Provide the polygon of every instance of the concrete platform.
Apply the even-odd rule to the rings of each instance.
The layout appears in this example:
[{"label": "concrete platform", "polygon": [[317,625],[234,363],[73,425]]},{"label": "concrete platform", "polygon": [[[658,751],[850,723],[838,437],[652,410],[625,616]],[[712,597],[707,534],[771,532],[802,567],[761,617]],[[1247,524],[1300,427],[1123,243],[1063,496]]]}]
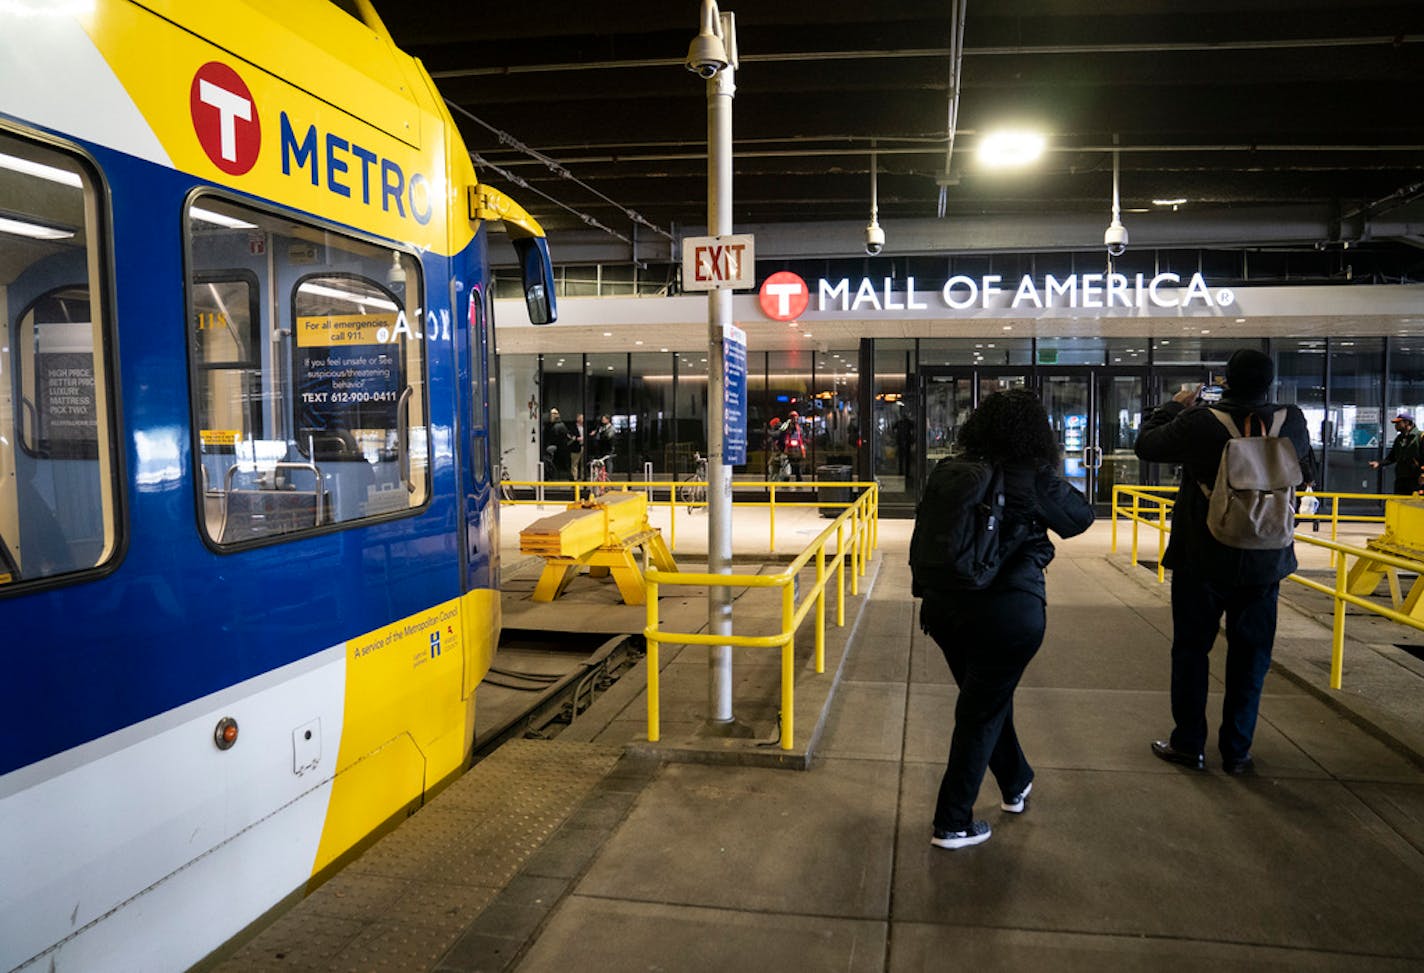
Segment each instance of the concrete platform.
[{"label": "concrete platform", "polygon": [[[1282,607],[1280,651],[1263,699],[1254,778],[1227,778],[1209,750],[1207,772],[1191,772],[1153,759],[1147,743],[1168,731],[1168,593],[1151,572],[1107,555],[1107,526],[1062,545],[1049,573],[1049,633],[1016,698],[1018,733],[1038,776],[1025,815],[1003,814],[993,779],[986,780],[976,812],[995,829],[990,842],[952,853],[928,845],[933,795],[949,745],[955,689],[936,647],[919,630],[905,559],[910,523],[882,520],[880,570],[861,610],[808,772],[660,760],[624,747],[638,729],[636,700],[607,698],[580,740],[522,741],[507,757],[520,765],[481,784],[482,765],[398,829],[429,829],[431,843],[401,838],[431,870],[426,880],[379,844],[361,882],[382,900],[344,910],[330,884],[291,913],[318,917],[302,939],[274,924],[229,960],[225,969],[517,971],[595,970],[1201,970],[1424,969],[1424,924],[1419,921],[1424,869],[1424,755],[1412,748],[1423,681],[1412,668],[1395,664],[1391,682],[1331,694],[1316,666],[1330,635],[1308,612]],[[1390,660],[1364,642],[1349,644],[1346,669],[1382,679]],[[1371,695],[1382,692],[1414,702],[1412,725]],[[494,840],[488,860],[465,848],[477,831]],[[521,774],[556,776],[551,784],[520,780]]]}]

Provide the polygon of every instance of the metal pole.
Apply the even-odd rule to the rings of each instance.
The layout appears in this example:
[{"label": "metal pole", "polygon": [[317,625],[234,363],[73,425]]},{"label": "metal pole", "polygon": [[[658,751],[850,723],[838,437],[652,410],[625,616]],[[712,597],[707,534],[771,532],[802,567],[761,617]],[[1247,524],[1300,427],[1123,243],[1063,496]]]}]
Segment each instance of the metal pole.
[{"label": "metal pole", "polygon": [[[723,342],[724,325],[732,324],[732,290],[721,288],[709,292],[708,367],[708,571],[712,574],[730,574],[732,557],[731,504],[731,468],[724,464],[723,439],[725,412]],[[732,105],[735,92],[735,70],[730,64],[707,81],[708,119],[708,231],[711,236],[732,234]],[[709,723],[714,727],[733,723],[732,704],[733,665],[731,645],[711,645],[709,653]],[[709,588],[709,634],[732,636],[732,602],[730,588],[715,585]],[[730,14],[720,14],[724,40],[729,50],[734,49],[734,24]]]}]

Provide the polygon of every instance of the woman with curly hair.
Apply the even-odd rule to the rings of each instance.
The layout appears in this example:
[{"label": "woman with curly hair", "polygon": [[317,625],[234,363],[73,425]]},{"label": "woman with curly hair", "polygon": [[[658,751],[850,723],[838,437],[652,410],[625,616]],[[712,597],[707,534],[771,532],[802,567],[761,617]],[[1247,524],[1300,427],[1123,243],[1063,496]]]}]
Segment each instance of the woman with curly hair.
[{"label": "woman with curly hair", "polygon": [[940,785],[933,824],[932,845],[952,849],[983,843],[992,833],[987,821],[973,819],[973,806],[987,768],[992,771],[1002,793],[1001,809],[1010,813],[1023,813],[1035,774],[1020,748],[1013,722],[1013,694],[1025,670],[1042,643],[1046,624],[1044,570],[1055,554],[1047,529],[1067,538],[1084,532],[1094,520],[1092,507],[1083,496],[1055,472],[1059,448],[1041,401],[1028,390],[1016,389],[989,395],[960,430],[958,460],[986,462],[1003,469],[1005,501],[1001,543],[1007,553],[990,584],[978,591],[922,586],[921,626],[940,646],[959,689],[947,768]]}]

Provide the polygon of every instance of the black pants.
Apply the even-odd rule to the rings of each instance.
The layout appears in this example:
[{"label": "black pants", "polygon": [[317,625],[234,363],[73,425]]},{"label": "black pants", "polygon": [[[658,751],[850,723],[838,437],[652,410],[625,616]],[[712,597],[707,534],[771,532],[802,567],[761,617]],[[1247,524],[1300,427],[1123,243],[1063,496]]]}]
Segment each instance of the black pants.
[{"label": "black pants", "polygon": [[1174,571],[1172,581],[1173,642],[1171,656],[1171,706],[1175,725],[1170,742],[1175,749],[1192,753],[1203,753],[1208,733],[1206,710],[1209,680],[1209,656],[1224,612],[1226,619],[1227,650],[1224,701],[1217,745],[1224,760],[1238,760],[1249,754],[1257,721],[1261,691],[1270,664],[1277,619],[1279,582],[1263,585],[1232,586]]},{"label": "black pants", "polygon": [[1044,600],[1024,591],[986,592],[955,610],[928,598],[923,602],[921,624],[941,649],[959,689],[947,768],[940,785],[934,820],[935,829],[955,832],[969,828],[973,809],[986,769],[991,770],[1005,799],[1017,795],[1033,778],[1033,772],[1020,747],[1013,721],[1013,695],[1025,669],[1042,644],[1046,621]]}]

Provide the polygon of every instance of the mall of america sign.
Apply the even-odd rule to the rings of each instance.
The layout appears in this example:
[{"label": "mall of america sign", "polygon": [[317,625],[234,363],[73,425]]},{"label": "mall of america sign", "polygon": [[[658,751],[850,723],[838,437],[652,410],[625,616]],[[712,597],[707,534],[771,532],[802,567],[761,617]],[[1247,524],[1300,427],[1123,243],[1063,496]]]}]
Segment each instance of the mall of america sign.
[{"label": "mall of america sign", "polygon": [[913,277],[905,278],[902,291],[893,289],[900,283],[891,277],[877,281],[864,277],[853,288],[851,279],[818,279],[814,295],[801,277],[784,271],[769,278],[762,288],[762,305],[769,317],[787,320],[814,304],[815,311],[850,312],[906,310],[928,310],[932,299],[953,310],[1007,308],[1012,310],[1062,308],[1076,309],[1219,308],[1233,304],[1236,296],[1229,288],[1210,289],[1200,273],[1193,274],[1183,288],[1180,274],[1128,275],[1116,273],[1070,274],[1061,278],[1048,274],[1040,281],[1025,274],[1015,286],[996,274],[977,277],[951,276],[938,291],[919,290]]}]

